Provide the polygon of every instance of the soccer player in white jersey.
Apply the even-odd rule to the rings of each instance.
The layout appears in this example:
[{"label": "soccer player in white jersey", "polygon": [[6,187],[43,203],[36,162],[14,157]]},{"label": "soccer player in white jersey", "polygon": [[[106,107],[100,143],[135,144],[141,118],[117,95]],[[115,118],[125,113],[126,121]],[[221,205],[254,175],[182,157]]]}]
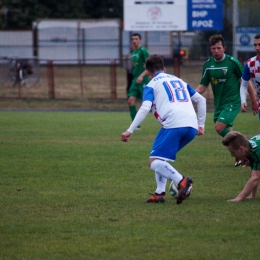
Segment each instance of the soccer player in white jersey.
[{"label": "soccer player in white jersey", "polygon": [[[254,40],[254,47],[257,55],[251,58],[246,62],[242,76],[241,80],[242,79],[240,87],[240,94],[241,98],[242,108],[246,108],[247,104],[246,100],[247,96],[248,83],[250,79],[253,81],[254,86],[255,86],[258,98],[258,115],[260,120],[260,33],[255,35]],[[260,133],[260,128],[259,126],[258,132]]]},{"label": "soccer player in white jersey", "polygon": [[[203,135],[206,116],[206,99],[198,93],[189,85],[182,80],[173,75],[166,74],[162,57],[156,55],[152,55],[146,59],[145,67],[151,80],[144,89],[142,104],[135,118],[127,131],[121,133],[121,140],[126,143],[131,135],[146,117],[151,109],[156,119],[158,120],[162,127],[156,137],[150,153],[149,164],[150,168],[155,172],[155,178],[157,185],[154,195],[149,198],[146,202],[158,203],[159,202],[165,202],[165,193],[167,180],[173,180],[178,186],[178,195],[176,201],[178,205],[185,199],[187,191],[193,181],[191,177],[185,177],[174,168],[168,161],[175,161],[177,152],[181,150],[186,145],[198,135]],[[198,114],[198,118],[193,106],[192,100],[197,104]]]}]

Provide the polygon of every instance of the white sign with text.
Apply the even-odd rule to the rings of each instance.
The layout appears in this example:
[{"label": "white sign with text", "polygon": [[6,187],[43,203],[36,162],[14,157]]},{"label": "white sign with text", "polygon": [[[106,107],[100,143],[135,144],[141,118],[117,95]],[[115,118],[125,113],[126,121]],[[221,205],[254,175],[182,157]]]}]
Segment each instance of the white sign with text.
[{"label": "white sign with text", "polygon": [[179,0],[170,1],[166,0],[143,0],[139,1],[133,0],[124,0],[124,30],[129,31],[175,31],[186,30],[187,26],[187,1]]}]

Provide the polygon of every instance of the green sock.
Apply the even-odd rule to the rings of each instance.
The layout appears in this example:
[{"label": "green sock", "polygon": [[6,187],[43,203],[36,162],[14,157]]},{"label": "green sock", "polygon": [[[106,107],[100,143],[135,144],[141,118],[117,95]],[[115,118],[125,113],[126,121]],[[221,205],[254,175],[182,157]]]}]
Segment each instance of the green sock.
[{"label": "green sock", "polygon": [[132,120],[133,121],[136,115],[137,111],[136,106],[129,106],[130,115]]},{"label": "green sock", "polygon": [[220,132],[219,135],[221,135],[223,137],[228,133],[231,131],[227,128],[226,128]]}]

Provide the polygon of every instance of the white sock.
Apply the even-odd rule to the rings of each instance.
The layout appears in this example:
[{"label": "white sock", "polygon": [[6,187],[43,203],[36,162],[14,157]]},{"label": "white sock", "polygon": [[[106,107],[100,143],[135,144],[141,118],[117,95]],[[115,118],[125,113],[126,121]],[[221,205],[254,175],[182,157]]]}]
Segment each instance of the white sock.
[{"label": "white sock", "polygon": [[150,168],[153,170],[159,175],[165,178],[174,181],[177,185],[183,179],[183,175],[178,172],[172,165],[165,161],[159,160],[155,160],[151,163]]},{"label": "white sock", "polygon": [[167,181],[168,180],[164,177],[155,172],[155,179],[157,184],[157,188],[155,192],[158,194],[162,194],[160,193],[165,192]]}]

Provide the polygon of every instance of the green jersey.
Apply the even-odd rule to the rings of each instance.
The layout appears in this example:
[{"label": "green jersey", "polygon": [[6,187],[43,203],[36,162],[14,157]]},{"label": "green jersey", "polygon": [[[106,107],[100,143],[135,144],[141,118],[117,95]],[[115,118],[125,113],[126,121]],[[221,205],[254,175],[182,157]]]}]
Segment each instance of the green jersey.
[{"label": "green jersey", "polygon": [[243,68],[239,61],[233,57],[225,54],[224,60],[220,61],[215,61],[214,57],[209,58],[205,63],[203,69],[202,77],[200,82],[203,86],[207,86],[211,83],[212,90],[214,97],[214,105],[215,109],[221,109],[228,105],[232,105],[239,106],[241,105],[240,92],[240,80],[243,72]]},{"label": "green jersey", "polygon": [[[138,49],[133,51],[132,54],[132,71],[134,79],[134,83],[136,79],[144,72],[145,68],[145,62],[149,55],[149,53],[147,49],[144,47],[142,46]],[[145,75],[143,79],[143,84],[147,84],[150,80],[148,76],[149,75]]]},{"label": "green jersey", "polygon": [[250,167],[254,170],[260,170],[260,134],[257,135],[253,137],[248,140],[249,141],[250,149],[251,153],[250,158],[248,158],[250,162]]}]

